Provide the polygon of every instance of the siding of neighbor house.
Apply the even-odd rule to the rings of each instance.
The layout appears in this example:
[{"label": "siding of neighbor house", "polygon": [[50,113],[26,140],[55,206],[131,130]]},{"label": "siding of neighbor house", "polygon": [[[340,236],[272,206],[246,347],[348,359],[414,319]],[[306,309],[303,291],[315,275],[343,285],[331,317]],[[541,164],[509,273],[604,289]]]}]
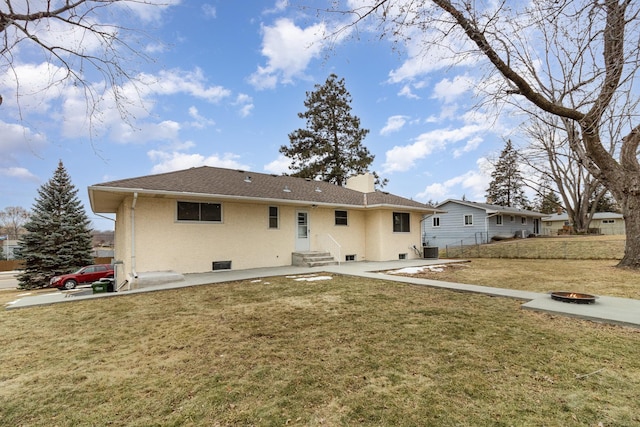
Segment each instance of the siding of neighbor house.
[{"label": "siding of neighbor house", "polygon": [[[590,224],[589,228],[594,229],[598,229],[600,234],[605,235],[625,235],[625,224],[623,216],[621,214],[605,212],[594,213],[594,217]],[[544,235],[553,236],[558,235],[559,230],[562,230],[565,225],[570,225],[567,213],[560,214],[562,215],[555,214],[549,217],[543,218],[543,227],[542,232]]]},{"label": "siding of neighbor house", "polygon": [[[448,202],[438,206],[439,209],[444,209],[446,213],[437,214],[427,217],[423,224],[423,242],[429,246],[437,246],[442,249],[448,246],[470,245],[487,243],[495,236],[513,237],[517,234],[521,237],[523,230],[525,237],[533,233],[536,218],[509,212],[502,213],[502,225],[497,225],[497,214],[487,214],[485,207],[476,207],[452,202]],[[465,215],[472,215],[473,225],[465,225]],[[439,218],[439,227],[433,227],[433,217]],[[526,224],[522,223],[524,217]]]}]

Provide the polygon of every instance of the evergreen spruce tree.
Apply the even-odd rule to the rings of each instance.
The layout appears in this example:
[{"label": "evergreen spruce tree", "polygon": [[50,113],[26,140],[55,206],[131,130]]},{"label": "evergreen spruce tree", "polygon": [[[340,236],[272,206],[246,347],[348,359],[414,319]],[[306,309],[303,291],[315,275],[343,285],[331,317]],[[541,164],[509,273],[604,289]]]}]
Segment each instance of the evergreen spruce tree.
[{"label": "evergreen spruce tree", "polygon": [[38,196],[35,201],[30,219],[23,227],[28,231],[19,239],[25,264],[24,271],[18,277],[20,288],[31,289],[46,286],[53,276],[71,272],[74,268],[93,263],[91,255],[92,241],[90,223],[84,208],[77,196],[78,191],[73,184],[61,160],[52,178],[38,189]]},{"label": "evergreen spruce tree", "polygon": [[554,214],[558,212],[558,208],[562,208],[562,202],[559,196],[552,188],[552,181],[548,175],[543,175],[540,182],[534,202],[534,207],[537,212],[548,214]]},{"label": "evergreen spruce tree", "polygon": [[517,153],[514,148],[510,140],[508,140],[503,149],[498,160],[494,166],[494,170],[491,175],[492,179],[487,190],[486,198],[494,204],[507,207],[528,208],[529,204],[523,189],[524,185],[524,181],[518,167]]},{"label": "evergreen spruce tree", "polygon": [[[344,79],[339,80],[335,74],[331,74],[323,86],[315,85],[316,91],[306,93],[307,97],[304,103],[308,110],[297,115],[307,120],[307,128],[296,130],[289,134],[290,146],[281,146],[279,151],[293,161],[290,167],[294,176],[321,180],[339,185],[343,185],[349,177],[367,172],[374,159],[374,157],[362,143],[369,130],[360,128],[360,119],[356,116],[351,115],[351,96],[346,89]],[[383,186],[386,182],[382,182],[374,171],[377,183]]]},{"label": "evergreen spruce tree", "polygon": [[550,189],[547,189],[546,192],[541,195],[536,203],[536,210],[541,213],[550,214],[555,214],[562,205],[561,201],[557,193]]}]

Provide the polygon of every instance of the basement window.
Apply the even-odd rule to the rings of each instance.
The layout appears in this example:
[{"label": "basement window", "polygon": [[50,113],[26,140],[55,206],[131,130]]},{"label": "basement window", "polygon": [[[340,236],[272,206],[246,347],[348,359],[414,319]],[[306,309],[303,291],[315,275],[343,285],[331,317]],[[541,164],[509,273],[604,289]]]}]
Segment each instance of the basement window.
[{"label": "basement window", "polygon": [[356,259],[356,255],[354,254],[350,254],[352,255],[345,255],[345,261],[347,262],[351,261],[355,261]]},{"label": "basement window", "polygon": [[212,269],[213,271],[222,270],[230,270],[231,268],[232,261],[228,260],[230,261],[213,261],[212,264]]},{"label": "basement window", "polygon": [[401,260],[406,260],[407,258],[407,253],[401,253],[400,255],[399,253],[398,259]]}]

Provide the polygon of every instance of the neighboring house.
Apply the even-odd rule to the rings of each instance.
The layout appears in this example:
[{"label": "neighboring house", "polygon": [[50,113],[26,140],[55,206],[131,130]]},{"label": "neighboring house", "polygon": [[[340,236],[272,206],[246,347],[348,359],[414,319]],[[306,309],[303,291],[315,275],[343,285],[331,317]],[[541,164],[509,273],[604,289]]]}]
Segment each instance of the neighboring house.
[{"label": "neighboring house", "polygon": [[7,260],[12,260],[21,258],[19,240],[1,238],[5,236],[0,236],[0,244],[2,247],[3,252],[2,253],[3,257]]},{"label": "neighboring house", "polygon": [[179,171],[102,183],[88,187],[92,210],[96,213],[115,213],[115,260],[123,264],[124,272],[130,279],[140,272],[173,270],[182,274],[232,268],[243,269],[291,265],[294,252],[329,251],[337,261],[376,261],[419,258],[421,241],[421,221],[424,216],[438,212],[434,207],[374,189],[374,176],[368,174],[350,178],[345,187],[315,180],[211,167],[199,167]]},{"label": "neighboring house", "polygon": [[[615,212],[596,212],[589,226],[589,231],[596,234],[611,235],[621,235],[625,234],[625,223],[623,215]],[[542,218],[543,224],[543,235],[557,235],[572,232],[572,224],[567,213],[548,215]]]},{"label": "neighboring house", "polygon": [[445,211],[445,213],[436,213],[429,217],[425,218],[423,225],[423,241],[425,245],[443,248],[454,245],[468,245],[488,243],[493,239],[501,239],[517,237],[527,237],[540,234],[540,220],[545,214],[527,210],[500,206],[491,204],[449,199],[437,205],[436,208]]}]

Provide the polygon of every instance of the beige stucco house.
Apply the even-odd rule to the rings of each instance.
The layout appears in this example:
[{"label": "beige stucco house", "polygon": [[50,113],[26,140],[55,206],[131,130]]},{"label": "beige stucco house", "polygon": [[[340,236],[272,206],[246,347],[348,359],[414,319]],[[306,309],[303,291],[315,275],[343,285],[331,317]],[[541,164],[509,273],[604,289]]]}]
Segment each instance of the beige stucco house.
[{"label": "beige stucco house", "polygon": [[294,253],[316,251],[329,252],[336,261],[376,261],[419,258],[421,243],[421,219],[439,210],[406,198],[375,190],[373,176],[368,174],[350,178],[345,187],[314,180],[211,167],[200,167],[179,171],[96,184],[88,188],[92,211],[96,213],[115,213],[115,260],[121,263],[121,273],[133,278],[140,272],[172,270],[183,274],[221,269],[242,269],[291,265]]}]

